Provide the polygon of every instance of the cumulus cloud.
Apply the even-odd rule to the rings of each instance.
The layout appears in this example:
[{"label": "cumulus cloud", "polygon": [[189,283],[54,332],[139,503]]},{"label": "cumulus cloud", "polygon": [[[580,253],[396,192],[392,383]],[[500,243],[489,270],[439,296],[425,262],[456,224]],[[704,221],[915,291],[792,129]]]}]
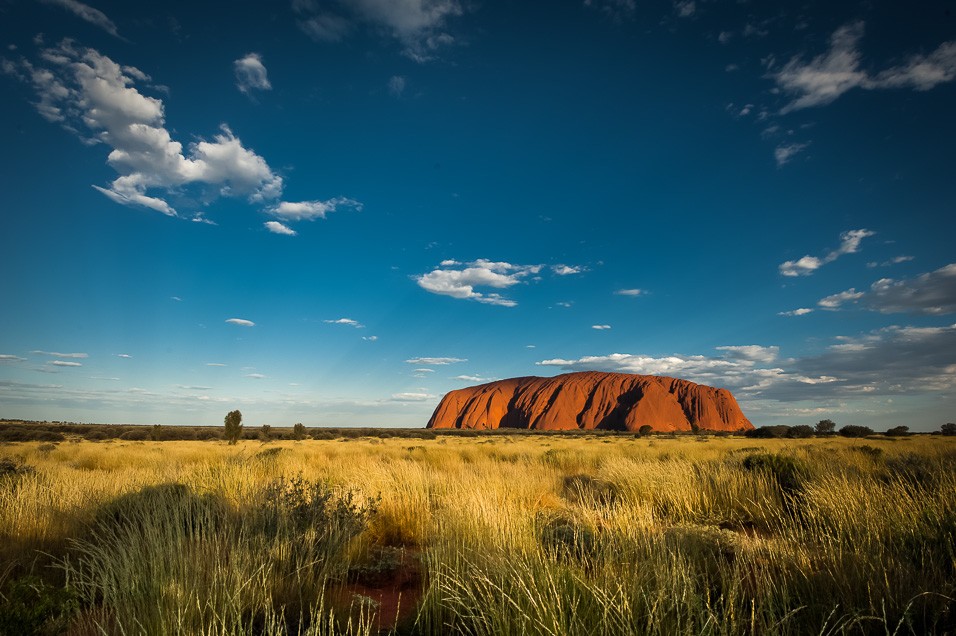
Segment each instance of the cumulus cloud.
[{"label": "cumulus cloud", "polygon": [[282,235],[295,236],[298,234],[289,227],[277,221],[266,221],[264,226],[269,232]]},{"label": "cumulus cloud", "polygon": [[569,359],[556,358],[537,362],[539,366],[558,367],[566,371],[598,370],[677,377],[713,386],[729,388],[744,400],[763,399],[783,402],[896,394],[909,395],[937,392],[947,394],[956,389],[956,324],[945,327],[926,327],[893,326],[852,337],[844,337],[821,353],[800,358],[779,359],[777,347],[734,346],[717,348],[719,356],[677,354],[663,357],[618,353]]},{"label": "cumulus cloud", "polygon": [[360,202],[344,197],[338,197],[324,201],[318,200],[294,202],[281,201],[268,209],[268,213],[285,221],[295,221],[321,219],[326,218],[327,214],[341,208],[353,209],[361,212],[363,207]]},{"label": "cumulus cloud", "polygon": [[936,315],[956,313],[956,262],[931,272],[922,274],[913,279],[899,280],[884,278],[874,282],[866,296],[866,304],[871,308],[882,313],[910,313]]},{"label": "cumulus cloud", "polygon": [[110,148],[106,162],[120,175],[108,187],[92,186],[116,203],[147,208],[172,216],[179,216],[166,197],[190,186],[203,187],[205,196],[226,196],[245,197],[254,204],[277,199],[282,194],[283,182],[262,157],[244,146],[239,138],[224,124],[211,140],[199,140],[184,148],[182,143],[173,140],[165,125],[164,104],[160,99],[144,95],[136,86],[148,82],[148,76],[134,67],[122,66],[94,49],[77,47],[67,39],[60,44],[41,53],[41,65],[36,66],[26,60],[20,61],[18,76],[32,84],[38,96],[37,111],[49,121],[60,123],[89,143],[102,144]]},{"label": "cumulus cloud", "polygon": [[868,90],[907,88],[923,91],[929,90],[940,84],[952,81],[956,75],[956,41],[945,42],[929,55],[913,55],[903,63],[872,74],[861,67],[861,55],[858,45],[864,34],[864,23],[860,21],[845,25],[837,29],[831,36],[829,50],[807,62],[801,57],[794,57],[781,69],[772,75],[778,86],[785,92],[793,95],[793,100],[781,110],[784,114],[798,109],[821,106],[831,103],[848,91],[857,88]]},{"label": "cumulus cloud", "polygon": [[338,319],[327,319],[322,322],[329,324],[334,324],[350,326],[356,328],[364,328],[364,325],[353,319],[347,318],[340,318]]},{"label": "cumulus cloud", "polygon": [[429,365],[433,366],[438,365],[446,365],[468,361],[465,359],[450,357],[419,357],[417,358],[407,359],[405,362],[409,364],[420,365]]},{"label": "cumulus cloud", "polygon": [[781,275],[789,277],[805,276],[811,274],[824,265],[833,262],[843,255],[858,252],[862,239],[872,236],[876,233],[866,229],[845,231],[840,235],[841,243],[839,247],[831,251],[821,258],[807,255],[795,261],[787,261],[779,265],[778,269]]},{"label": "cumulus cloud", "polygon": [[800,316],[808,314],[814,311],[812,308],[798,308],[793,310],[780,312],[779,311],[778,315],[783,316],[790,316],[788,317],[796,316]]},{"label": "cumulus cloud", "polygon": [[612,326],[605,324],[596,324],[591,326],[592,329],[597,330],[610,330]]},{"label": "cumulus cloud", "polygon": [[249,320],[238,318],[231,318],[224,321],[230,324],[241,326],[248,327],[256,326],[254,322]]},{"label": "cumulus cloud", "polygon": [[455,43],[455,38],[447,32],[448,23],[452,18],[462,15],[464,11],[458,0],[405,0],[398,2],[391,0],[354,0],[350,2],[320,4],[314,0],[293,0],[292,7],[297,16],[300,28],[316,41],[335,42],[343,40],[359,25],[366,25],[385,32],[402,44],[402,54],[419,63],[435,59],[441,49]]},{"label": "cumulus cloud", "polygon": [[635,297],[647,294],[644,290],[635,288],[631,288],[629,289],[619,289],[614,292],[615,295],[620,295],[622,296]]},{"label": "cumulus cloud", "polygon": [[542,270],[542,265],[516,265],[505,262],[496,262],[484,259],[479,259],[469,263],[459,263],[455,261],[443,261],[443,265],[429,273],[414,278],[419,286],[431,293],[450,296],[454,298],[473,300],[482,303],[510,307],[516,306],[517,302],[502,296],[501,294],[475,291],[475,287],[489,287],[493,289],[504,289],[518,284],[529,277],[537,274]]},{"label": "cumulus cloud", "polygon": [[114,22],[101,11],[77,0],[43,0],[44,3],[61,7],[69,11],[81,19],[98,27],[113,36],[122,39]]},{"label": "cumulus cloud", "polygon": [[882,278],[873,283],[868,291],[858,291],[854,288],[821,299],[817,304],[826,309],[836,310],[851,302],[858,303],[869,309],[883,313],[906,313],[930,315],[940,315],[956,313],[956,262],[931,272],[925,273],[911,279],[897,280],[889,278]]},{"label": "cumulus cloud", "polygon": [[247,95],[256,90],[271,90],[272,86],[268,78],[267,70],[262,61],[261,55],[257,53],[250,53],[233,62],[237,88],[243,93]]}]

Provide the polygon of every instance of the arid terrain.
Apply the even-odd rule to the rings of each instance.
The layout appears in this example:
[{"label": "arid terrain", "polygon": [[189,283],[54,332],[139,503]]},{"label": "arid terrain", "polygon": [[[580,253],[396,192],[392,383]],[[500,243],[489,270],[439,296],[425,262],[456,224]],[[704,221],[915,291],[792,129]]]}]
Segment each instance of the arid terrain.
[{"label": "arid terrain", "polygon": [[944,634],[956,630],[956,438],[939,436],[751,440],[739,437],[525,434],[449,435],[425,439],[359,437],[300,441],[107,441],[8,442],[0,446],[0,590],[0,632],[91,634],[730,634]]}]

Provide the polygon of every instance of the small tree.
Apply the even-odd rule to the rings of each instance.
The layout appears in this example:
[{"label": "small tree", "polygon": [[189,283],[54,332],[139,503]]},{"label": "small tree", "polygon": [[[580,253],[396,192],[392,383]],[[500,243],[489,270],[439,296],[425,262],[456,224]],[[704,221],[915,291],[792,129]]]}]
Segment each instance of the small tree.
[{"label": "small tree", "polygon": [[885,436],[896,437],[900,437],[909,435],[909,427],[904,425],[890,428],[885,432]]},{"label": "small tree", "polygon": [[241,438],[243,429],[242,420],[242,415],[239,410],[235,410],[228,413],[225,417],[224,423],[225,429],[225,436],[230,445],[234,445]]},{"label": "small tree", "polygon": [[956,423],[947,423],[942,425],[941,426],[941,431],[943,435],[950,436],[956,436]]},{"label": "small tree", "polygon": [[814,429],[808,425],[797,425],[790,428],[790,430],[786,433],[786,437],[791,438],[808,438],[812,437],[814,433]]},{"label": "small tree", "polygon": [[271,437],[271,426],[265,423],[260,430],[260,439],[265,442],[270,441]]},{"label": "small tree", "polygon": [[835,429],[835,422],[829,419],[825,419],[820,421],[816,424],[815,429],[816,433],[820,435],[829,435],[833,433]]},{"label": "small tree", "polygon": [[161,425],[157,424],[152,427],[150,434],[150,439],[153,441],[160,441],[162,437],[162,429]]},{"label": "small tree", "polygon": [[293,438],[297,441],[303,440],[306,436],[306,427],[301,423],[296,423],[293,428]]},{"label": "small tree", "polygon": [[644,437],[650,435],[653,431],[653,426],[646,424],[639,427],[639,432],[640,436]]}]

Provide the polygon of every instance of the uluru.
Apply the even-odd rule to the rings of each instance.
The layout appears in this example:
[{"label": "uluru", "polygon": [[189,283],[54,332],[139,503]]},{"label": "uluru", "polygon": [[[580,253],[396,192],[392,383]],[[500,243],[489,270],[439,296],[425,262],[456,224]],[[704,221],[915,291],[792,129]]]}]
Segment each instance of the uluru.
[{"label": "uluru", "polygon": [[449,392],[442,399],[428,423],[427,428],[495,429],[500,428],[517,428],[547,430],[603,429],[636,431],[646,424],[656,431],[735,431],[755,428],[744,415],[730,391],[675,378],[660,376],[588,371],[563,374],[552,377],[522,377],[502,380]]}]

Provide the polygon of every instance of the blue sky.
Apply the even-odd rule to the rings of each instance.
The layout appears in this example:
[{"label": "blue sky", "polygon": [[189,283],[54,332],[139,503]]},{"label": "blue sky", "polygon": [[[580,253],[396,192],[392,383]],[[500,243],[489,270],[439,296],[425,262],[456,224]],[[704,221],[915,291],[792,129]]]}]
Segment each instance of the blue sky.
[{"label": "blue sky", "polygon": [[3,273],[0,284],[0,417],[104,422],[220,424],[226,411],[239,407],[250,425],[421,426],[448,390],[494,379],[589,369],[670,375],[731,389],[756,425],[818,421],[930,430],[956,418],[956,117],[956,18],[951,3],[803,3],[799,9],[761,2],[595,0],[544,3],[356,0],[152,4],[70,0],[0,2],[0,154]]}]

